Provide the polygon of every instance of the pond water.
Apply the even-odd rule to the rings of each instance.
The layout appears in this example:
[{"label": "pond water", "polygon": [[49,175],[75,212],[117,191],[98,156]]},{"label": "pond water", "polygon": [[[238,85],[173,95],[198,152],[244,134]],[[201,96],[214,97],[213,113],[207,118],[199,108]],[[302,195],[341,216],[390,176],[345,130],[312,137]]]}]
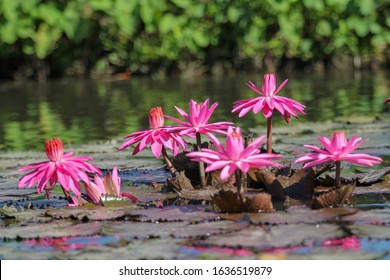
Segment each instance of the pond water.
[{"label": "pond water", "polygon": [[[121,137],[135,131],[148,128],[148,114],[151,107],[162,106],[165,114],[180,117],[173,106],[175,105],[187,111],[190,98],[202,103],[208,96],[212,102],[218,101],[219,105],[210,121],[234,121],[236,125],[246,129],[262,126],[266,123],[263,115],[250,113],[241,119],[231,114],[232,103],[237,100],[257,96],[245,84],[249,79],[261,88],[263,73],[253,73],[222,76],[206,76],[189,78],[171,77],[159,80],[141,77],[134,77],[129,80],[121,81],[91,80],[61,80],[44,83],[0,81],[0,151],[13,151],[42,150],[44,141],[53,137],[61,137],[65,144],[81,144],[93,141],[108,140],[114,137]],[[369,116],[380,114],[389,109],[382,103],[390,94],[389,72],[378,71],[356,72],[347,72],[318,73],[295,72],[290,74],[278,73],[277,80],[278,86],[286,77],[290,80],[280,94],[294,99],[306,105],[306,116],[302,116],[300,121],[324,121],[352,115]],[[282,124],[283,120],[279,115],[273,120]],[[292,120],[291,129],[296,120]]]}]

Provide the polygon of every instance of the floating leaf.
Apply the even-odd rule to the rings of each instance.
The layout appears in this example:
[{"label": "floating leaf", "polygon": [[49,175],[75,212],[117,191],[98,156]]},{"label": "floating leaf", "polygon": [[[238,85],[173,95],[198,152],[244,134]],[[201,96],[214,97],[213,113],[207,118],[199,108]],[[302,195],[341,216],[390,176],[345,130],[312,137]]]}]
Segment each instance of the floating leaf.
[{"label": "floating leaf", "polygon": [[55,237],[82,236],[91,235],[99,233],[101,229],[101,225],[99,222],[78,224],[74,225],[72,222],[62,221],[57,221],[47,224],[28,224],[23,226],[23,230],[22,231],[20,225],[15,225],[8,227],[3,228],[0,232],[0,238],[7,239],[28,239],[32,238]]},{"label": "floating leaf", "polygon": [[221,219],[234,220],[248,220],[253,224],[268,224],[272,225],[279,224],[286,224],[309,223],[319,223],[330,222],[338,220],[340,217],[357,213],[359,209],[351,208],[326,208],[318,210],[312,210],[306,208],[298,211],[286,212],[258,213],[251,213],[229,214],[221,214]]},{"label": "floating leaf", "polygon": [[176,194],[171,192],[172,193],[162,193],[160,189],[152,188],[154,187],[143,185],[145,186],[135,187],[123,187],[123,191],[129,192],[138,198],[140,202],[145,203],[147,203],[160,200],[164,200],[168,198],[175,197],[176,197]]},{"label": "floating leaf", "polygon": [[382,178],[388,174],[390,174],[390,167],[386,167],[378,170],[374,170],[364,176],[364,177],[357,179],[357,184],[362,185],[369,185],[373,184],[377,182]]},{"label": "floating leaf", "polygon": [[243,201],[237,194],[237,191],[223,189],[213,195],[213,201],[220,210],[222,212],[230,213],[247,212],[272,211],[273,207],[271,199],[271,195],[267,193],[245,194],[244,193],[245,197]]},{"label": "floating leaf", "polygon": [[45,216],[45,214],[46,210],[42,209],[32,209],[20,211],[8,211],[5,209],[0,209],[0,214],[6,218],[7,219],[11,219],[17,222],[19,221],[22,222],[29,222],[44,223],[48,222],[52,220],[52,218],[50,217]]},{"label": "floating leaf", "polygon": [[380,253],[360,251],[355,250],[351,251],[341,249],[327,248],[318,248],[304,254],[298,254],[291,253],[293,254],[288,254],[287,259],[290,260],[374,260],[379,259],[384,256],[384,253]]},{"label": "floating leaf", "polygon": [[317,243],[321,243],[327,239],[343,237],[344,233],[338,226],[327,224],[318,225],[306,224],[294,224],[290,225],[283,225],[266,228],[255,226],[250,227],[234,233],[225,235],[213,236],[203,241],[196,242],[196,243],[209,246],[240,247],[263,249],[267,249],[303,245],[311,245]]},{"label": "floating leaf", "polygon": [[122,238],[129,238],[146,239],[154,237],[162,238],[166,238],[171,236],[177,238],[202,238],[217,234],[229,233],[240,230],[248,226],[248,223],[240,223],[229,221],[217,221],[215,222],[202,222],[195,224],[189,224],[185,222],[157,223],[142,223],[134,222],[110,223],[103,228],[103,233],[111,235],[119,236]]},{"label": "floating leaf", "polygon": [[385,224],[390,223],[390,209],[375,209],[373,210],[365,211],[361,211],[353,215],[345,217],[342,218],[343,221],[356,222],[361,222],[374,224]]},{"label": "floating leaf", "polygon": [[136,220],[144,222],[163,222],[186,221],[195,222],[199,221],[210,220],[214,220],[218,219],[218,215],[214,213],[210,212],[206,212],[206,206],[198,205],[182,205],[178,206],[171,206],[160,208],[152,208],[140,210],[136,210],[131,212],[131,216],[136,217]]},{"label": "floating leaf", "polygon": [[127,207],[108,207],[110,208],[102,207],[94,207],[94,209],[80,208],[58,209],[50,209],[45,212],[45,215],[54,219],[73,219],[85,221],[92,220],[90,221],[99,220],[110,220],[123,218],[127,215],[133,210],[139,208],[135,206],[129,206]]},{"label": "floating leaf", "polygon": [[352,233],[360,237],[364,237],[376,239],[390,239],[390,227],[381,225],[360,224],[352,226],[348,228],[352,231]]},{"label": "floating leaf", "polygon": [[137,185],[157,182],[158,183],[162,183],[166,181],[166,179],[171,177],[171,174],[164,169],[166,168],[160,168],[158,169],[143,169],[123,170],[118,172],[120,177],[122,181],[122,183],[126,182],[130,182]]}]

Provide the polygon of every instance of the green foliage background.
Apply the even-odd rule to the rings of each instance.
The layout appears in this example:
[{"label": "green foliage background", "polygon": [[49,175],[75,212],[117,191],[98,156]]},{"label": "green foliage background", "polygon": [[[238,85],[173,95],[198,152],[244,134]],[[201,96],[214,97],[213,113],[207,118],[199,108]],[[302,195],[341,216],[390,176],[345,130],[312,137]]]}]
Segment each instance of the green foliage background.
[{"label": "green foliage background", "polygon": [[390,62],[390,4],[389,0],[183,0],[0,0],[0,77],[30,76],[34,75],[53,76],[71,75],[76,76],[102,75],[118,72],[147,73],[166,73],[176,70],[188,71],[192,69],[209,72],[219,69],[237,69],[284,65],[290,61],[299,66],[312,64],[318,62],[328,64],[347,57],[358,66],[376,62],[385,63]]}]

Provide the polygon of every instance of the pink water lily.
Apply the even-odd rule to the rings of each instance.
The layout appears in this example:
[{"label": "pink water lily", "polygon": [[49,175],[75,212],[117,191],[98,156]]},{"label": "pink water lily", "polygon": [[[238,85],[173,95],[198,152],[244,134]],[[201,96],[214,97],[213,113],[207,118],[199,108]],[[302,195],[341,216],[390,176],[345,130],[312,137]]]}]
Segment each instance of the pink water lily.
[{"label": "pink water lily", "polygon": [[201,149],[201,151],[188,153],[187,156],[191,158],[194,161],[201,161],[208,164],[206,171],[210,172],[214,170],[222,169],[220,176],[221,180],[226,180],[238,169],[244,172],[248,172],[250,168],[262,168],[266,166],[270,166],[281,167],[282,165],[271,161],[282,157],[281,155],[271,154],[266,153],[261,154],[259,147],[264,141],[264,136],[259,137],[246,147],[244,147],[244,141],[242,137],[241,129],[238,126],[235,131],[232,127],[229,127],[227,133],[226,142],[225,146],[215,140],[212,142],[217,146],[218,151],[207,149]]},{"label": "pink water lily", "polygon": [[150,144],[153,155],[157,158],[159,158],[161,154],[163,147],[165,147],[172,150],[175,156],[179,151],[180,145],[185,151],[186,147],[186,144],[184,140],[177,132],[172,131],[168,131],[168,128],[164,127],[164,115],[161,107],[155,107],[150,110],[149,118],[150,130],[145,130],[137,132],[131,133],[123,138],[130,139],[123,144],[117,149],[122,150],[136,143],[138,143],[133,152],[133,155],[137,154]]},{"label": "pink water lily", "polygon": [[278,110],[282,115],[286,122],[290,122],[291,115],[298,118],[298,114],[305,114],[304,112],[305,106],[297,101],[285,97],[277,96],[277,94],[285,85],[289,81],[287,79],[276,89],[276,74],[265,74],[262,86],[262,90],[258,89],[255,84],[250,81],[247,84],[251,89],[260,95],[259,97],[251,98],[234,102],[232,113],[236,113],[239,112],[239,117],[243,117],[245,115],[251,110],[256,114],[261,111],[266,118],[271,117],[274,109]]},{"label": "pink water lily", "polygon": [[210,99],[206,99],[204,103],[198,103],[193,100],[190,100],[190,113],[188,114],[183,110],[175,105],[176,109],[185,120],[185,121],[180,120],[176,118],[169,116],[165,117],[180,124],[179,126],[175,126],[170,130],[179,131],[182,136],[183,135],[189,136],[194,138],[197,133],[209,135],[213,132],[221,134],[226,134],[226,130],[229,126],[233,124],[232,122],[223,122],[209,123],[209,119],[218,105],[218,102],[216,102],[209,108]]},{"label": "pink water lily", "polygon": [[232,113],[238,113],[239,118],[245,115],[251,110],[256,114],[262,111],[263,115],[267,118],[267,152],[272,154],[272,117],[274,109],[278,110],[287,123],[290,123],[291,115],[298,118],[298,114],[305,114],[304,112],[305,106],[294,100],[276,95],[284,86],[288,82],[287,78],[276,90],[276,74],[266,74],[265,73],[261,92],[250,80],[247,84],[251,89],[261,95],[257,97],[241,100],[234,102]]},{"label": "pink water lily", "polygon": [[[193,100],[190,100],[190,113],[188,114],[183,110],[175,106],[176,110],[182,115],[185,121],[180,120],[176,118],[170,116],[166,116],[167,118],[180,124],[179,126],[175,126],[170,130],[174,131],[178,131],[181,135],[185,135],[191,137],[196,137],[197,149],[200,149],[201,143],[201,134],[205,134],[211,139],[215,139],[215,137],[212,133],[226,134],[226,129],[234,123],[228,122],[223,122],[209,123],[209,120],[215,109],[218,105],[217,101],[209,108],[210,99],[206,99],[204,103],[198,103]],[[199,165],[199,174],[201,187],[203,188],[207,185],[205,175],[204,164],[200,160]]]},{"label": "pink water lily", "polygon": [[330,139],[324,136],[320,136],[318,140],[323,146],[325,148],[320,148],[316,146],[307,144],[303,146],[314,151],[298,158],[294,163],[304,163],[303,168],[304,168],[324,163],[331,161],[336,163],[336,185],[340,185],[340,161],[346,161],[357,165],[372,166],[375,164],[379,164],[383,161],[381,158],[362,153],[358,154],[353,154],[351,153],[368,140],[367,139],[363,139],[355,135],[348,140],[347,139],[344,131],[335,131]]},{"label": "pink water lily", "polygon": [[385,100],[384,103],[385,104],[390,103],[390,98],[389,98]]},{"label": "pink water lily", "polygon": [[[28,165],[20,169],[21,172],[29,170],[33,170],[21,177],[18,185],[21,189],[26,186],[31,187],[37,183],[38,194],[45,190],[49,199],[50,191],[58,181],[63,189],[69,192],[70,190],[77,196],[81,196],[80,187],[80,180],[89,185],[90,181],[87,172],[101,174],[101,170],[86,161],[92,160],[92,157],[82,156],[73,156],[72,152],[64,154],[62,142],[58,137],[45,142],[46,155],[50,160]],[[70,203],[72,203],[71,199],[67,197]]]},{"label": "pink water lily", "polygon": [[94,178],[94,182],[89,182],[91,183],[85,185],[87,195],[94,204],[99,205],[103,204],[102,201],[102,195],[111,195],[119,198],[126,197],[133,201],[134,203],[138,201],[137,197],[129,193],[125,192],[121,192],[121,180],[118,174],[118,172],[116,165],[113,169],[112,173],[108,173],[102,178],[96,174]]}]

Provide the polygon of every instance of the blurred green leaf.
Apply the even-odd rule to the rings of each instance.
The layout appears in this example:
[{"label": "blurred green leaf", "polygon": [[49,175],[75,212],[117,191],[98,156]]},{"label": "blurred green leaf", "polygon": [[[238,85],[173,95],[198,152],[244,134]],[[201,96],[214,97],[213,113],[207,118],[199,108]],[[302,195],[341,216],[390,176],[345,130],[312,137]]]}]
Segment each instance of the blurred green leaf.
[{"label": "blurred green leaf", "polygon": [[177,17],[169,13],[165,13],[167,14],[164,14],[159,22],[159,29],[161,33],[169,33],[176,25],[177,27]]},{"label": "blurred green leaf", "polygon": [[14,21],[8,21],[0,27],[0,40],[8,44],[12,44],[16,42],[17,39],[16,26],[17,23]]},{"label": "blurred green leaf", "polygon": [[112,0],[88,0],[88,2],[87,2],[92,9],[96,11],[108,11],[112,8],[113,2]]},{"label": "blurred green leaf", "polygon": [[20,1],[18,0],[3,0],[1,1],[0,2],[0,11],[8,21],[13,21],[17,20],[18,16],[18,10],[20,3]]},{"label": "blurred green leaf", "polygon": [[367,15],[365,16],[372,14],[375,8],[375,5],[374,0],[356,0],[357,3],[356,3],[360,8],[360,12],[361,10],[362,15]]},{"label": "blurred green leaf", "polygon": [[332,33],[332,29],[330,24],[329,21],[324,20],[320,20],[318,23],[318,24],[316,29],[318,34],[322,36],[331,36]]}]

